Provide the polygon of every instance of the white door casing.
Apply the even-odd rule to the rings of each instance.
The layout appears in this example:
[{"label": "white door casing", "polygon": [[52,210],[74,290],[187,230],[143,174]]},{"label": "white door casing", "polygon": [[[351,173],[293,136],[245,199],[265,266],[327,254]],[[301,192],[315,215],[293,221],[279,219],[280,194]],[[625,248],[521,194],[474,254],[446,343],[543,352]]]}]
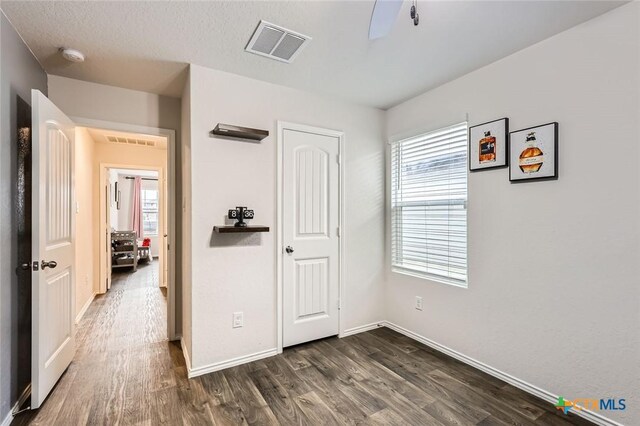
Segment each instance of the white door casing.
[{"label": "white door casing", "polygon": [[332,132],[283,128],[281,133],[282,141],[282,263],[282,342],[284,347],[339,334],[340,275],[340,243],[339,239],[340,203],[339,155],[340,151],[340,138]]},{"label": "white door casing", "polygon": [[104,175],[106,170],[101,168],[100,170],[101,176],[100,184],[103,188],[104,193],[105,213],[105,223],[102,230],[104,233],[103,243],[100,249],[101,257],[106,264],[105,269],[107,271],[105,275],[106,286],[106,290],[111,289],[112,278],[111,269],[112,271],[111,241],[111,226],[110,222],[111,214],[111,206],[112,200],[115,196],[111,191],[111,183],[107,178],[107,185],[102,185],[104,181]]},{"label": "white door casing", "polygon": [[[75,245],[74,182],[74,123],[38,90],[32,90],[32,123],[33,127],[32,148],[33,181],[32,196],[33,204],[32,245],[33,261],[38,263],[38,267],[32,270],[32,369],[31,408],[38,408],[69,365],[75,353],[75,327],[74,320],[75,280],[74,249]],[[45,262],[54,262],[58,265],[47,267]]]}]

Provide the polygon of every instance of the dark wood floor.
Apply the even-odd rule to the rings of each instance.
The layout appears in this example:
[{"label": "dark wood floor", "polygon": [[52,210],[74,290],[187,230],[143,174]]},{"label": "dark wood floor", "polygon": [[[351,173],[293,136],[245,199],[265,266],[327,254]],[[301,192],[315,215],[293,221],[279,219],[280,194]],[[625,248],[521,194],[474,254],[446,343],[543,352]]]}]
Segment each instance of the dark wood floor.
[{"label": "dark wood floor", "polygon": [[89,424],[125,424],[130,425],[185,424],[190,425],[285,424],[483,425],[530,424],[556,425],[589,423],[574,416],[565,416],[552,406],[494,378],[385,328],[341,339],[331,338],[287,349],[281,355],[188,380],[184,360],[179,345],[165,341],[166,301],[157,284],[157,263],[129,275],[121,274],[115,279],[110,293],[96,299],[80,324],[78,331],[78,352],[73,362],[41,409],[19,415],[12,424],[72,425]]}]

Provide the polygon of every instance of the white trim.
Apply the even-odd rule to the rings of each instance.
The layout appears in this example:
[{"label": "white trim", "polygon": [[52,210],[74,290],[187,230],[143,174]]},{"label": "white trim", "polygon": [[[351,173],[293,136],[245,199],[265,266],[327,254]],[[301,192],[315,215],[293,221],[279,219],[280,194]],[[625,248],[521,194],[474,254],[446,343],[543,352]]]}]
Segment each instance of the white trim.
[{"label": "white trim", "polygon": [[266,358],[277,355],[280,353],[277,348],[274,348],[266,350],[247,355],[242,356],[196,368],[187,368],[188,372],[188,378],[192,378],[217,371]]},{"label": "white trim", "polygon": [[[438,343],[432,340],[406,329],[388,321],[384,321],[383,325],[397,332],[426,345],[445,354],[514,386],[551,404],[555,404],[559,396],[554,394],[488,365],[484,363]],[[622,424],[589,410],[584,409],[572,411],[575,415],[586,419],[598,425],[607,426],[623,426]]]},{"label": "white trim", "polygon": [[371,323],[347,329],[341,332],[338,337],[341,338],[365,332],[379,328],[385,326],[386,321],[380,321]]},{"label": "white trim", "polygon": [[[178,339],[176,332],[176,297],[175,293],[176,287],[175,270],[177,245],[175,241],[176,233],[176,190],[176,174],[178,165],[176,161],[176,130],[169,129],[100,120],[73,116],[69,118],[78,126],[97,128],[124,132],[137,133],[167,137],[167,173],[165,177],[168,185],[167,210],[169,214],[167,219],[168,231],[167,243],[170,245],[171,249],[167,251],[168,272],[167,307],[167,331],[168,339],[172,341]],[[101,272],[99,284],[101,289],[104,282],[104,278]]]},{"label": "white trim", "polygon": [[282,265],[283,259],[282,234],[284,230],[283,225],[283,181],[282,177],[283,171],[283,146],[284,130],[286,129],[329,136],[338,138],[340,160],[338,165],[339,175],[339,212],[338,225],[340,229],[339,242],[339,287],[338,336],[343,334],[343,312],[345,305],[344,276],[344,252],[345,230],[344,214],[345,210],[344,189],[344,159],[345,133],[341,131],[282,121],[277,121],[276,154],[276,237],[275,241],[276,263],[276,290],[277,342],[277,353],[283,353],[283,288]]},{"label": "white trim", "polygon": [[95,298],[95,297],[97,293],[94,292],[91,297],[90,297],[77,315],[75,319],[75,323],[77,326],[85,314],[91,304]]},{"label": "white trim", "polygon": [[419,272],[410,270],[410,269],[399,266],[395,266],[391,263],[391,273],[399,274],[409,276],[420,279],[437,283],[449,285],[460,288],[464,289],[468,289],[468,277],[467,281],[463,281],[433,274]]},{"label": "white trim", "polygon": [[276,322],[277,350],[279,354],[283,352],[283,335],[282,330],[283,326],[282,277],[282,263],[283,259],[282,250],[282,237],[281,230],[283,229],[282,206],[283,198],[282,194],[283,190],[283,179],[282,175],[283,167],[282,150],[282,143],[284,128],[285,124],[277,120],[276,151],[276,186],[275,190],[276,194],[276,236],[275,240],[276,266]]},{"label": "white trim", "polygon": [[68,117],[78,126],[83,127],[89,127],[107,130],[111,130],[123,132],[147,134],[148,135],[168,137],[172,134],[172,141],[175,142],[175,130],[162,128],[158,127],[144,126],[126,123],[123,123],[73,116]]},{"label": "white trim", "polygon": [[[185,362],[188,374],[191,370],[191,365],[190,356],[188,352],[183,338],[181,337],[180,339],[181,347],[183,354],[184,359],[185,357]],[[189,374],[188,377],[192,377]]]}]

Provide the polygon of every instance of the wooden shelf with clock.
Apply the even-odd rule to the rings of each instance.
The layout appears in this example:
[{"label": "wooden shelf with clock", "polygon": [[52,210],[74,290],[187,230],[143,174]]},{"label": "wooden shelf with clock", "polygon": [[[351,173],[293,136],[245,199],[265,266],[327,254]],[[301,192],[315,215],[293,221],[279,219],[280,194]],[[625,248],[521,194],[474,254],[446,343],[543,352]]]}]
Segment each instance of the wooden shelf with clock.
[{"label": "wooden shelf with clock", "polygon": [[244,221],[254,219],[254,211],[241,206],[242,207],[237,207],[228,211],[228,219],[236,219],[237,221],[234,225],[218,226],[214,226],[214,231],[220,233],[240,233],[263,232],[269,232],[270,228],[267,226],[249,225]]}]

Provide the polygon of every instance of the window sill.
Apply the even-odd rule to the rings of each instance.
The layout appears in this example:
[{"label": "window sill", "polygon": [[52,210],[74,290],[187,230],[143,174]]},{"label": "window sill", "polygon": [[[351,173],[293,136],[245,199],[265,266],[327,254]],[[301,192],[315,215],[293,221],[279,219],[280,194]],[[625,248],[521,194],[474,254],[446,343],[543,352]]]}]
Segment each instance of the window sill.
[{"label": "window sill", "polygon": [[392,267],[392,272],[395,273],[434,282],[437,283],[444,284],[460,288],[467,289],[468,287],[468,282],[462,282],[457,280],[449,279],[435,275],[423,274],[416,272],[399,268]]}]

